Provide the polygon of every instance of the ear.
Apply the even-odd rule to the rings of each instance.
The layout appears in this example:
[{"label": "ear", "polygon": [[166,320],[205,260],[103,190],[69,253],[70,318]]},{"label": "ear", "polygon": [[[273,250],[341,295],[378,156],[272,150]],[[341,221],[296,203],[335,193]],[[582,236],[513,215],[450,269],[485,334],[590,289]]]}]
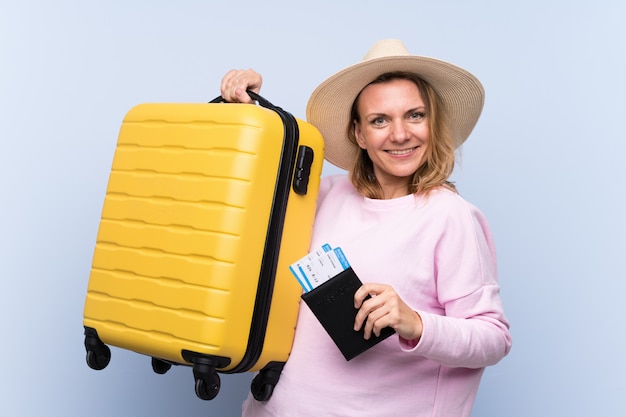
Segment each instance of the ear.
[{"label": "ear", "polygon": [[355,119],[353,122],[354,128],[354,132],[357,143],[358,146],[363,149],[367,149],[366,142],[360,127],[360,125]]}]

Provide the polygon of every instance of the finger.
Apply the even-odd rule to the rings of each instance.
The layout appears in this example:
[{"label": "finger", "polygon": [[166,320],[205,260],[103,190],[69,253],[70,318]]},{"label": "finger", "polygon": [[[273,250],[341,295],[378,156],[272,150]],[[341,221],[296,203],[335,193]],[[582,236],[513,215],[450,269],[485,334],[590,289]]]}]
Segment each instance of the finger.
[{"label": "finger", "polygon": [[360,330],[363,326],[368,316],[369,312],[370,311],[362,307],[358,309],[356,316],[355,315],[354,330],[356,331]]},{"label": "finger", "polygon": [[357,313],[355,317],[354,330],[357,331],[362,327],[373,308],[372,303],[367,304],[362,300],[368,296],[367,292],[363,292],[361,287],[355,294],[355,298],[354,302],[355,304],[355,308],[358,309]]},{"label": "finger", "polygon": [[233,87],[236,78],[240,76],[241,70],[233,70],[227,72],[223,77],[221,81],[220,87],[220,91],[223,98],[227,101],[232,101],[233,99],[232,92],[234,92]]},{"label": "finger", "polygon": [[239,87],[234,89],[234,94],[232,95],[236,98],[233,101],[241,103],[251,103],[252,101],[251,97],[248,95],[245,88],[244,88]]},{"label": "finger", "polygon": [[246,89],[250,90],[258,94],[260,91],[262,83],[262,78],[261,74],[258,73],[251,69],[250,69],[248,70],[247,71],[248,79],[246,87]]},{"label": "finger", "polygon": [[367,297],[369,296],[373,297],[380,293],[384,291],[385,286],[376,284],[364,284],[355,292],[354,299],[355,308],[360,308]]},{"label": "finger", "polygon": [[364,300],[367,296],[368,294],[366,290],[364,290],[364,286],[363,285],[355,292],[354,299],[354,307],[357,309],[361,308],[362,304]]},{"label": "finger", "polygon": [[368,316],[363,328],[364,336],[364,340],[369,340],[371,337],[374,326],[374,320],[369,316]]},{"label": "finger", "polygon": [[232,102],[250,103],[252,100],[245,90],[251,89],[256,92],[259,91],[262,80],[260,75],[252,70],[230,70],[222,79],[220,86],[221,94],[225,101]]},{"label": "finger", "polygon": [[355,318],[354,329],[356,331],[363,328],[365,338],[368,339],[371,335],[372,330],[377,319],[384,314],[384,310],[382,309],[384,302],[381,297],[377,297],[375,296],[364,301],[358,311]]},{"label": "finger", "polygon": [[377,337],[379,337],[383,328],[388,327],[389,323],[389,313],[386,309],[381,307],[374,310],[368,315],[367,320],[365,324],[364,331],[367,340],[371,337],[372,333]]}]

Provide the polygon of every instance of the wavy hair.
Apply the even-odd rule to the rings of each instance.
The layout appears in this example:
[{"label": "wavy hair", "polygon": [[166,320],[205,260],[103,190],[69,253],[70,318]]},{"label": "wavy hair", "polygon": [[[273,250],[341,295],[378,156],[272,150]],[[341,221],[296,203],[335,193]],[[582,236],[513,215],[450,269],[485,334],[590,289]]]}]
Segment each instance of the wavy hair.
[{"label": "wavy hair", "polygon": [[[384,73],[367,85],[384,83],[399,79],[412,81],[417,87],[425,103],[428,124],[430,135],[424,161],[413,175],[407,189],[410,194],[426,194],[435,188],[443,186],[456,191],[454,184],[448,180],[454,168],[455,162],[455,150],[454,141],[449,130],[445,111],[436,92],[429,84],[414,73],[400,71]],[[374,199],[383,199],[383,191],[374,174],[374,169],[372,161],[364,149],[360,149],[350,172],[350,177],[354,186],[362,195]],[[358,112],[358,106],[361,93],[358,94],[351,108],[351,120],[347,128],[347,134],[349,139],[354,145],[358,146],[355,133],[355,123],[360,123],[360,116]]]}]

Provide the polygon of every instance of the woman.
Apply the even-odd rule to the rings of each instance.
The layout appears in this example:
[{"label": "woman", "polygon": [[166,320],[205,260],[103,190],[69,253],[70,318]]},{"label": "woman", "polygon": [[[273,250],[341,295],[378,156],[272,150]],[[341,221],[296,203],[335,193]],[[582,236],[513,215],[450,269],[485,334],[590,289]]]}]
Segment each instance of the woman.
[{"label": "woman", "polygon": [[[342,248],[357,275],[364,283],[353,299],[358,310],[354,330],[364,328],[366,338],[377,336],[384,327],[391,326],[398,336],[388,338],[349,362],[345,360],[305,303],[301,303],[293,350],[270,400],[262,403],[248,397],[243,407],[243,416],[469,416],[484,368],[498,362],[510,350],[511,340],[499,295],[494,244],[489,227],[481,212],[462,198],[448,180],[454,166],[454,151],[469,136],[482,111],[484,94],[480,81],[464,70],[443,61],[410,55],[400,41],[388,40],[377,42],[361,62],[334,74],[314,91],[307,106],[307,119],[320,130],[325,140],[325,159],[349,172],[349,177],[340,174],[322,179],[311,247],[329,243]],[[262,76],[251,70],[233,70],[224,76],[220,90],[227,101],[251,102],[245,90],[260,91]]]}]

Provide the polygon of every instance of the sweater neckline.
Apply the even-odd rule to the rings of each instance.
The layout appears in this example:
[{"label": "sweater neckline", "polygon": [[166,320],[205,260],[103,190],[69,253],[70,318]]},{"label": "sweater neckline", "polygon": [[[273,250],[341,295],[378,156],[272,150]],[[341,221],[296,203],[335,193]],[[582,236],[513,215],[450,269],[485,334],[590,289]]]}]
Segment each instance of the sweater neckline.
[{"label": "sweater neckline", "polygon": [[367,197],[363,197],[364,205],[368,209],[380,211],[391,210],[410,205],[414,203],[416,196],[413,194],[409,194],[407,195],[391,199],[372,199]]}]

